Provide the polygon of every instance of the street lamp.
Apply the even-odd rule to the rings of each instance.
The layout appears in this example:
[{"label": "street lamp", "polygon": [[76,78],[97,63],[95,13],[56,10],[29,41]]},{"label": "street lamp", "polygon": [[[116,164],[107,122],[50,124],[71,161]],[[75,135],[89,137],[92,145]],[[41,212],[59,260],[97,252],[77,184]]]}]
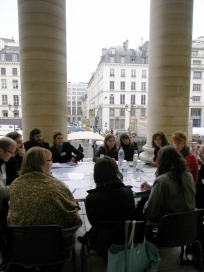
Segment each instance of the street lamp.
[{"label": "street lamp", "polygon": [[128,107],[127,103],[125,106],[125,110],[129,112],[129,135],[131,135],[131,127],[130,123],[131,119],[131,112],[133,107],[134,107],[132,103],[130,107]]},{"label": "street lamp", "polygon": [[[14,116],[14,132],[15,130],[15,112],[18,108],[18,105],[13,105],[13,107],[9,102],[8,106],[9,110],[13,112]],[[12,106],[14,109],[12,111]]]}]

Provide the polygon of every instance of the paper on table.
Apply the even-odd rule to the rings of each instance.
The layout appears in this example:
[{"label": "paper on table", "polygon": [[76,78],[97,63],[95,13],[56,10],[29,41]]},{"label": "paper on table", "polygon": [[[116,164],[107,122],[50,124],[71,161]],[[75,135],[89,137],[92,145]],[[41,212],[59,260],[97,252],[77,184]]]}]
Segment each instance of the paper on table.
[{"label": "paper on table", "polygon": [[68,173],[68,178],[74,180],[82,180],[84,177],[84,173]]},{"label": "paper on table", "polygon": [[77,189],[86,187],[90,187],[90,185],[86,182],[82,180],[63,180],[62,182],[67,186],[70,188],[74,188]]},{"label": "paper on table", "polygon": [[52,163],[52,168],[72,168],[74,166],[78,166],[78,164],[76,163]]}]

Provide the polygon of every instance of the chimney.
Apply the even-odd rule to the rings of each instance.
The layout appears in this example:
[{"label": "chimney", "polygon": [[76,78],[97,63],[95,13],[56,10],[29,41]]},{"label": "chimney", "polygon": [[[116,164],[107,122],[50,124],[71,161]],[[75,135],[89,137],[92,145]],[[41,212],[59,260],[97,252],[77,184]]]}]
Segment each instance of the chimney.
[{"label": "chimney", "polygon": [[123,48],[124,46],[125,50],[129,50],[129,41],[127,40],[123,43]]},{"label": "chimney", "polygon": [[106,53],[107,49],[106,48],[102,48],[102,55],[103,57]]}]

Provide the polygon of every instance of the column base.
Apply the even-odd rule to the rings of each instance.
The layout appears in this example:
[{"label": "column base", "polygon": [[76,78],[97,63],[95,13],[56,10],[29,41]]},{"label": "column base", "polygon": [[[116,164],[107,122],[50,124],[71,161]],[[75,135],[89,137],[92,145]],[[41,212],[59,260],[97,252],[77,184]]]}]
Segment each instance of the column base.
[{"label": "column base", "polygon": [[153,154],[154,150],[150,145],[146,144],[141,148],[145,151],[143,153],[142,151],[139,155],[139,156],[142,161],[151,162],[153,161]]}]

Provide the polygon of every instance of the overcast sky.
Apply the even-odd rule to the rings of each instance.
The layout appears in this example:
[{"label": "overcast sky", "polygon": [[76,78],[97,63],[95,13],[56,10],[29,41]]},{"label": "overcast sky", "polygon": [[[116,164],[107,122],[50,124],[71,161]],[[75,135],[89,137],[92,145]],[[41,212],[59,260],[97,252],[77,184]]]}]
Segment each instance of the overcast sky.
[{"label": "overcast sky", "polygon": [[[143,42],[149,40],[149,12],[150,0],[128,0],[124,1],[112,0],[67,0],[67,64],[68,82],[88,82],[98,66],[101,54],[101,49],[113,46],[122,46],[123,42],[129,39],[129,48],[137,48],[143,37]],[[0,9],[1,13],[0,20],[0,37],[7,38],[13,37],[18,42],[18,25],[17,0],[0,0]],[[204,0],[194,0],[193,33],[193,40],[204,35]]]}]

